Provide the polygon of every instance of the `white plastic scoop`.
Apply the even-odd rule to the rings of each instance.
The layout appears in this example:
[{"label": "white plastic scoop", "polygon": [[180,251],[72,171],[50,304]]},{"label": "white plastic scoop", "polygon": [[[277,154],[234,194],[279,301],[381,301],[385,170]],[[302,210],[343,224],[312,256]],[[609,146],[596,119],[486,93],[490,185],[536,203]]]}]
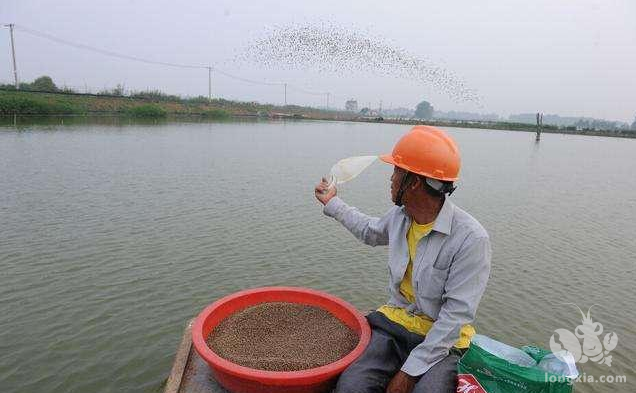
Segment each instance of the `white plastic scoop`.
[{"label": "white plastic scoop", "polygon": [[342,159],[335,164],[331,169],[328,178],[329,183],[328,188],[332,187],[335,185],[339,185],[349,181],[356,177],[361,173],[375,161],[378,159],[378,156],[355,156]]}]

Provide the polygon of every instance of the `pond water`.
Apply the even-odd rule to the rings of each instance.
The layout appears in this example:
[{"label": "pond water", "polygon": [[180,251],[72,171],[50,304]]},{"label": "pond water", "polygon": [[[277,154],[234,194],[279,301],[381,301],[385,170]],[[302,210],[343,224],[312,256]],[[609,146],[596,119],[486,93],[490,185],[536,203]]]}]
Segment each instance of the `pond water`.
[{"label": "pond water", "polygon": [[[64,392],[161,391],[186,322],[213,300],[243,288],[270,285],[298,285],[324,290],[346,299],[364,311],[385,302],[387,249],[366,247],[323,213],[312,192],[315,184],[340,157],[385,153],[409,126],[315,121],[273,122],[263,121],[208,123],[178,121],[145,124],[117,121],[51,121],[45,124],[9,124],[0,128],[0,391],[5,392]],[[493,247],[492,275],[475,323],[478,332],[516,346],[531,344],[547,347],[556,328],[573,331],[582,321],[575,302],[585,313],[592,304],[591,318],[603,324],[604,334],[614,332],[619,336],[610,367],[589,362],[578,366],[587,375],[626,375],[627,384],[579,383],[575,392],[627,391],[636,380],[632,359],[636,348],[635,278],[636,248],[636,140],[584,136],[544,134],[538,144],[531,133],[449,128],[463,154],[462,180],[452,199],[482,222],[491,235]],[[375,163],[356,179],[338,189],[340,197],[368,214],[381,215],[389,208],[389,165]]]}]

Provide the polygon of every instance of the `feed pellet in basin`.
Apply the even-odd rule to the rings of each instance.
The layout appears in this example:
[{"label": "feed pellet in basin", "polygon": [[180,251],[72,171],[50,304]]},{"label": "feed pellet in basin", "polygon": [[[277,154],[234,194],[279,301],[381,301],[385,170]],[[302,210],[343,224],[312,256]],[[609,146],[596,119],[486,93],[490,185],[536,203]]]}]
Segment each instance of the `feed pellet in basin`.
[{"label": "feed pellet in basin", "polygon": [[354,349],[360,339],[356,333],[329,312],[318,307],[302,304],[283,302],[268,302],[249,307],[233,314],[220,322],[212,331],[206,341],[211,350],[221,357],[234,363],[251,368],[273,371],[297,371],[322,366],[339,360]]}]

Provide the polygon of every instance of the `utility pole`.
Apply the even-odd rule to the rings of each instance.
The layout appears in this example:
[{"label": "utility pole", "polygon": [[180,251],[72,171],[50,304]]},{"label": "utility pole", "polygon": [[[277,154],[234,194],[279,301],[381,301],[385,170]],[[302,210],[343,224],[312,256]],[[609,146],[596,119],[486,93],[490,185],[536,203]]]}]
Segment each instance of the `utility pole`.
[{"label": "utility pole", "polygon": [[19,85],[17,69],[15,51],[14,36],[13,32],[14,24],[7,24],[9,25],[4,25],[9,27],[10,31],[10,40],[11,44],[12,56],[14,75],[14,81],[16,90],[19,90]]},{"label": "utility pole", "polygon": [[287,106],[287,83],[284,83],[284,105]]},{"label": "utility pole", "polygon": [[212,99],[212,84],[211,80],[212,72],[212,67],[208,65],[208,103],[211,103]]},{"label": "utility pole", "polygon": [[537,142],[540,141],[540,138],[543,127],[543,113],[538,113],[536,114],[537,126],[536,135],[536,139],[535,139]]}]

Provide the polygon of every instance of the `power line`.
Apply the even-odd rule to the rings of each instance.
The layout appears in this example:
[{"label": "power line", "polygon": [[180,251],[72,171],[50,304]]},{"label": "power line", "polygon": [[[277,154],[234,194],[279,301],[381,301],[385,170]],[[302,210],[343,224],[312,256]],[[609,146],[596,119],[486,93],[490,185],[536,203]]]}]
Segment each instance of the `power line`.
[{"label": "power line", "polygon": [[213,68],[214,71],[229,78],[237,80],[248,83],[263,85],[270,86],[284,86],[284,83],[280,82],[272,82],[258,81],[245,78],[233,75],[219,69],[215,68]]},{"label": "power line", "polygon": [[323,96],[330,93],[326,92],[314,92],[308,91],[293,85],[289,84],[287,86],[293,90],[306,94],[311,95],[319,96]]},{"label": "power line", "polygon": [[[187,69],[204,69],[210,72],[213,71],[219,74],[235,80],[256,85],[271,86],[285,86],[285,82],[277,82],[259,81],[238,76],[208,65],[198,64],[194,64],[176,63],[152,60],[111,51],[84,44],[71,41],[43,32],[19,25],[14,25],[15,29],[31,35],[49,40],[56,43],[69,46],[74,48],[94,52],[106,56],[155,65]],[[291,85],[287,84],[287,86],[295,90],[304,94],[319,96],[323,96],[329,94],[328,92],[313,92]]]},{"label": "power line", "polygon": [[37,37],[44,38],[54,42],[73,47],[98,53],[107,56],[140,62],[150,64],[181,68],[198,69],[205,69],[209,66],[201,65],[196,65],[182,64],[158,61],[150,60],[138,57],[123,54],[98,48],[83,44],[73,42],[56,37],[52,35],[24,27],[20,25],[15,25],[15,29]]}]

